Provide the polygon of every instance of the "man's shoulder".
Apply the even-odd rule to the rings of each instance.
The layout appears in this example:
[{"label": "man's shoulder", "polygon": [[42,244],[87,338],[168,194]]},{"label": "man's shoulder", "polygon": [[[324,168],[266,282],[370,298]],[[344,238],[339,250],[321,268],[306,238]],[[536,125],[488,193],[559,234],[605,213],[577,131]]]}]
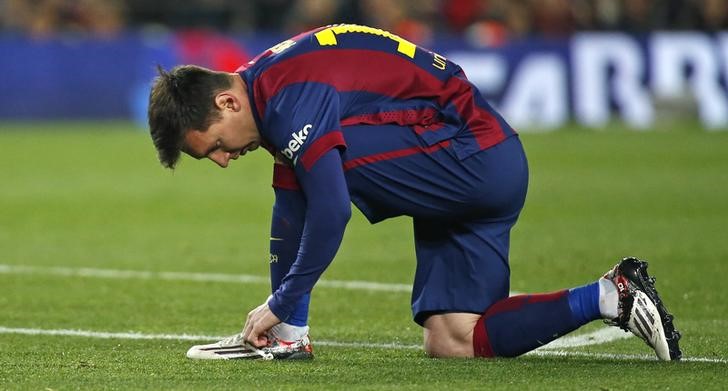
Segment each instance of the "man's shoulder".
[{"label": "man's shoulder", "polygon": [[239,68],[237,72],[247,71],[256,77],[261,75],[270,67],[297,56],[319,49],[320,45],[316,44],[313,38],[313,34],[327,27],[321,27],[300,34],[282,41],[264,51],[256,56],[255,58]]}]

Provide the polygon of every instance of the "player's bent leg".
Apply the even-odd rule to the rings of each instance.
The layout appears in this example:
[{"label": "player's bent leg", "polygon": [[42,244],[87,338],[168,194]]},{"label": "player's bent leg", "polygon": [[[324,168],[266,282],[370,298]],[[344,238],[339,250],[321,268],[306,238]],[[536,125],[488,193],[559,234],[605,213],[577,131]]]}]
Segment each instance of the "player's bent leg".
[{"label": "player's bent leg", "polygon": [[[473,343],[474,355],[478,357],[515,357],[530,351],[572,331],[585,324],[600,317],[598,305],[598,286],[591,284],[583,287],[550,293],[512,296],[499,301],[490,306],[476,324],[473,335]],[[592,303],[586,317],[578,307],[584,304],[581,299],[582,294],[591,297],[587,301]]]},{"label": "player's bent leg", "polygon": [[486,357],[514,357],[530,351],[572,331],[593,320],[603,318],[610,324],[634,333],[653,349],[661,360],[679,360],[681,356],[679,345],[680,333],[675,329],[672,316],[665,307],[654,286],[654,279],[646,273],[647,263],[635,258],[625,258],[601,279],[596,282],[580,287],[547,294],[519,295],[507,298],[493,304],[477,322],[472,336],[474,355]]},{"label": "player's bent leg", "polygon": [[424,323],[424,347],[427,354],[431,357],[437,357],[441,358],[450,357],[473,357],[473,330],[480,316],[476,314],[468,313],[444,313],[429,316]]}]

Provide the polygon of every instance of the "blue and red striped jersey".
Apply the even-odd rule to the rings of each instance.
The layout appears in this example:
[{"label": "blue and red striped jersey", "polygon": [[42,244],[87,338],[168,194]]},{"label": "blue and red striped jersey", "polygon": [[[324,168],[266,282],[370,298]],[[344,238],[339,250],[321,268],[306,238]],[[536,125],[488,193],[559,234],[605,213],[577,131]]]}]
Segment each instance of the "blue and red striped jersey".
[{"label": "blue and red striped jersey", "polygon": [[[284,156],[293,166],[301,164],[307,171],[319,157],[332,148],[346,148],[348,142],[342,128],[354,125],[377,125],[392,124],[410,127],[417,135],[425,151],[446,140],[457,139],[451,146],[460,160],[499,143],[515,133],[469,81],[459,66],[436,53],[418,46],[386,31],[359,25],[343,24],[323,27],[299,35],[272,47],[238,70],[247,86],[255,120],[269,151]],[[343,162],[346,170],[377,160],[362,154]]]},{"label": "blue and red striped jersey", "polygon": [[[455,218],[477,212],[481,204],[466,201],[472,198],[471,189],[483,181],[466,162],[476,161],[475,153],[497,145],[515,133],[468,80],[460,67],[442,56],[382,30],[364,26],[344,24],[323,27],[298,35],[271,48],[238,70],[246,84],[253,115],[266,147],[272,154],[288,163],[274,165],[274,187],[287,190],[302,189],[306,209],[300,244],[287,241],[276,242],[271,246],[295,246],[296,259],[268,302],[270,309],[282,320],[288,319],[300,298],[311,290],[336,253],[350,212],[349,201],[353,202],[372,223],[400,215]],[[285,206],[290,195],[275,198],[279,210],[295,210],[297,206]],[[292,222],[290,215],[284,224],[274,218],[272,233]],[[427,160],[444,154],[451,159]],[[334,148],[340,148],[341,154],[329,153]]]}]

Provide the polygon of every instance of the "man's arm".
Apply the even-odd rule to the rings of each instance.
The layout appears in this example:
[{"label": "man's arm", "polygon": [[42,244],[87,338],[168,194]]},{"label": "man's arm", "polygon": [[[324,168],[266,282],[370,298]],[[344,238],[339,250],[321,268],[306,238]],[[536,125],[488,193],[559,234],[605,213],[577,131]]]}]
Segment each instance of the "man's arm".
[{"label": "man's arm", "polygon": [[[305,221],[306,209],[306,201],[296,179],[293,169],[279,163],[274,165],[273,185],[275,193],[275,201],[272,212],[271,225],[270,254],[270,265],[271,293],[276,292],[289,272],[293,264],[297,259]],[[297,302],[294,310],[286,321],[289,325],[298,326],[306,326],[308,319],[308,304],[310,300],[310,292],[306,292]]]},{"label": "man's arm", "polygon": [[288,318],[300,297],[311,290],[323,272],[332,261],[339,247],[345,228],[351,215],[350,199],[343,172],[341,158],[338,149],[331,149],[322,156],[307,170],[300,164],[295,167],[297,179],[306,201],[305,221],[297,258],[281,285],[269,301],[249,313],[244,332],[245,339],[258,346],[264,345],[266,341],[264,334],[272,326]]}]

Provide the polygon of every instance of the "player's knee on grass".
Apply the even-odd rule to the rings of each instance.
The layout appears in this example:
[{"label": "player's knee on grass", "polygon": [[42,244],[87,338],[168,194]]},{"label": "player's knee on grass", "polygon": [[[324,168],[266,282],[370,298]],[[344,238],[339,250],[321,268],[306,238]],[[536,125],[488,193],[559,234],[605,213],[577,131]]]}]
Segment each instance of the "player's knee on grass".
[{"label": "player's knee on grass", "polygon": [[472,341],[474,327],[478,320],[479,316],[475,314],[463,313],[447,313],[445,314],[438,314],[430,316],[424,323],[424,344],[425,352],[431,357],[445,358],[448,357],[474,357]]}]

